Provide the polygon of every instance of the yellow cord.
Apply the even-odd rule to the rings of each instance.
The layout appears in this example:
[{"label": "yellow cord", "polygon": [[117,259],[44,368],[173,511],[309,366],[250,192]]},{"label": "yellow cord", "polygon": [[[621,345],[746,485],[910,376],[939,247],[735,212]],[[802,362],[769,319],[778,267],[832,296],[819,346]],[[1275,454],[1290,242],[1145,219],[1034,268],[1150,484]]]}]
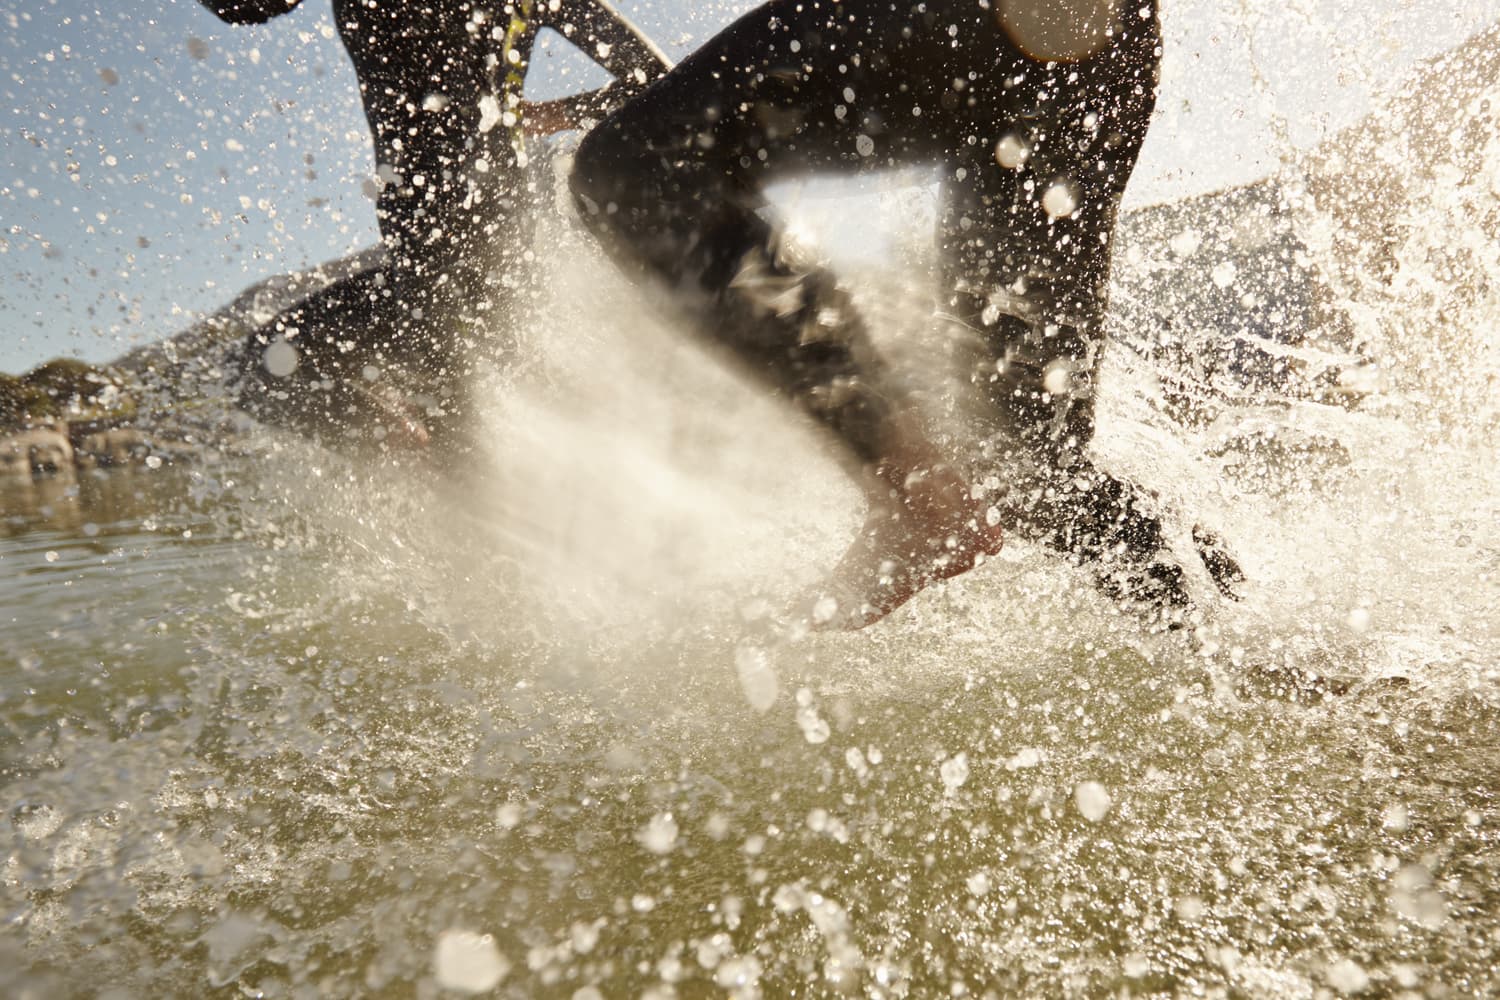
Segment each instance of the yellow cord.
[{"label": "yellow cord", "polygon": [[[524,34],[528,31],[533,9],[533,0],[516,0],[511,7],[511,17],[503,42],[501,53],[505,74],[501,95],[502,109],[513,116],[513,123],[510,127],[512,144],[517,154],[524,157],[525,151],[525,134],[522,121],[522,110],[521,96],[524,90],[526,65],[520,58],[516,48]],[[515,94],[515,101],[510,100]]]}]

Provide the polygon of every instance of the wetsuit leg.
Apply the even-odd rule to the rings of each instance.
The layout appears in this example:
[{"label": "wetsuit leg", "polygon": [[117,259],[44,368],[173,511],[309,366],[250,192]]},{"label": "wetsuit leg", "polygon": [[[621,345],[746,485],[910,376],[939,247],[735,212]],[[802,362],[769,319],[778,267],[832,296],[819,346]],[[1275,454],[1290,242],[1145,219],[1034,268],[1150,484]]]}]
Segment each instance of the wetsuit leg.
[{"label": "wetsuit leg", "polygon": [[1113,236],[1120,201],[1144,140],[1155,101],[1159,36],[1154,10],[1132,4],[1122,7],[1109,45],[1077,62],[1043,62],[1027,56],[1007,33],[1004,58],[964,87],[964,103],[974,111],[973,131],[953,151],[944,173],[939,242],[944,267],[942,311],[982,345],[973,378],[988,396],[998,425],[994,453],[1006,457],[1007,517],[1022,533],[1096,566],[1101,587],[1113,595],[1178,606],[1188,603],[1180,568],[1167,560],[1161,525],[1138,488],[1096,468],[1087,456],[1094,429],[1094,391],[1103,338]]},{"label": "wetsuit leg", "polygon": [[388,267],[378,266],[348,276],[303,299],[249,336],[239,356],[239,406],[260,421],[297,432],[336,450],[358,452],[379,446],[391,432],[401,432],[403,419],[393,400],[382,399],[376,387],[378,344],[390,338],[384,331],[393,330],[387,300],[392,293]]},{"label": "wetsuit leg", "polygon": [[[830,426],[859,458],[871,462],[881,451],[881,427],[900,391],[870,351],[864,327],[828,272],[786,258],[761,210],[763,185],[790,173],[843,173],[907,164],[942,164],[945,178],[941,233],[946,313],[978,334],[987,355],[979,375],[1006,435],[1003,450],[1027,457],[1011,489],[1010,513],[1027,533],[1100,568],[1100,585],[1111,593],[1179,607],[1187,602],[1180,568],[1165,561],[1161,526],[1138,489],[1094,469],[1085,452],[1094,430],[1093,398],[1117,209],[1152,115],[1160,49],[1155,3],[997,3],[783,0],[753,10],[600,126],[579,149],[571,184],[583,219],[619,263],[672,287],[675,303],[698,329]],[[1089,11],[1096,45],[1063,60],[1037,52],[1068,32],[1053,21]],[[1104,564],[1123,552],[1129,567]]]},{"label": "wetsuit leg", "polygon": [[[626,271],[650,276],[672,288],[674,304],[707,341],[726,349],[752,373],[826,423],[859,462],[877,463],[899,391],[869,345],[865,325],[829,272],[786,255],[772,223],[762,217],[764,186],[778,178],[807,172],[848,173],[904,163],[937,162],[945,143],[940,101],[952,74],[984,48],[984,24],[973,3],[895,4],[866,0],[777,0],[748,13],[595,129],[578,150],[571,182],[583,220]],[[936,11],[962,11],[967,31],[952,36]]]},{"label": "wetsuit leg", "polygon": [[476,357],[502,357],[518,298],[514,290],[528,286],[524,252],[530,244],[524,174],[504,128],[485,128],[479,99],[494,86],[486,46],[469,35],[462,10],[370,7],[336,4],[340,31],[358,74],[382,188],[375,210],[388,257],[384,266],[337,283],[286,310],[268,330],[253,336],[243,354],[241,404],[254,415],[349,451],[378,442],[408,415],[421,424],[436,450],[462,446],[471,413],[468,375]]}]

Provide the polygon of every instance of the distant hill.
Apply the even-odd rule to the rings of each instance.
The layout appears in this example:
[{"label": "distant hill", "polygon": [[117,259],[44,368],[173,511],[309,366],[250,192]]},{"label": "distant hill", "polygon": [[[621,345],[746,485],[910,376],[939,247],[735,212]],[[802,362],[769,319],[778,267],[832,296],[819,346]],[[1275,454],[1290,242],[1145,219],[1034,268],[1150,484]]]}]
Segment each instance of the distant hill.
[{"label": "distant hill", "polygon": [[[1168,368],[1180,370],[1181,419],[1226,388],[1286,389],[1291,366],[1283,349],[1312,342],[1347,346],[1347,326],[1307,255],[1283,184],[1269,179],[1254,184],[1127,212],[1120,222],[1111,311],[1111,335]],[[222,402],[226,355],[250,333],[297,300],[340,278],[380,263],[384,250],[377,247],[303,271],[271,277],[248,287],[218,311],[172,336],[127,352],[111,363],[149,412],[163,413]],[[1313,364],[1309,378],[1328,380],[1319,365]]]},{"label": "distant hill", "polygon": [[1362,364],[1351,323],[1304,237],[1305,218],[1295,185],[1283,177],[1126,212],[1117,232],[1109,336],[1151,361],[1164,382],[1172,416],[1182,421],[1212,419],[1220,403],[1245,393],[1351,400],[1356,393],[1342,381],[1349,370]]},{"label": "distant hill", "polygon": [[327,261],[307,270],[269,277],[246,288],[222,308],[185,329],[162,340],[136,348],[115,359],[110,365],[153,393],[179,398],[212,394],[222,382],[225,356],[253,330],[267,323],[287,307],[330,283],[379,264],[384,258],[383,247],[374,246],[347,257]]}]

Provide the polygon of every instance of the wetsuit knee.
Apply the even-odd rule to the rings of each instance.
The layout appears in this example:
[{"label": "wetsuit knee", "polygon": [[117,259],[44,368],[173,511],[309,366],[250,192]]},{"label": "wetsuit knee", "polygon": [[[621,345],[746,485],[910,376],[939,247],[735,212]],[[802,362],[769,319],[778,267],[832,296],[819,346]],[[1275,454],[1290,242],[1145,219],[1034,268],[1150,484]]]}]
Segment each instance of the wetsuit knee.
[{"label": "wetsuit knee", "polygon": [[619,131],[607,121],[587,135],[577,148],[568,180],[569,189],[580,216],[587,227],[594,231],[609,227],[611,216],[617,214],[621,199],[632,189],[628,179],[637,172],[627,169],[632,152]]}]

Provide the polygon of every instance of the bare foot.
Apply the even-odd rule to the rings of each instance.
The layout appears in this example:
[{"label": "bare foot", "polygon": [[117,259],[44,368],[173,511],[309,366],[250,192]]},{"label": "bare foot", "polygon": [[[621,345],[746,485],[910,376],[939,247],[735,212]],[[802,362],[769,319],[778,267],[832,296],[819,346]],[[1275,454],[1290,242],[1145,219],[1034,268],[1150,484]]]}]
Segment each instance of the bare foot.
[{"label": "bare foot", "polygon": [[812,607],[813,626],[859,629],[885,617],[932,583],[964,573],[1001,549],[1000,513],[983,501],[974,499],[962,479],[950,469],[939,466],[909,474],[894,491],[895,497],[873,507],[861,531],[836,568],[829,582]]},{"label": "bare foot", "polygon": [[355,391],[363,395],[368,406],[382,418],[379,426],[383,432],[380,436],[381,443],[386,449],[397,452],[426,452],[431,442],[431,436],[417,408],[396,388],[389,386],[377,386],[369,389],[357,386]]}]

